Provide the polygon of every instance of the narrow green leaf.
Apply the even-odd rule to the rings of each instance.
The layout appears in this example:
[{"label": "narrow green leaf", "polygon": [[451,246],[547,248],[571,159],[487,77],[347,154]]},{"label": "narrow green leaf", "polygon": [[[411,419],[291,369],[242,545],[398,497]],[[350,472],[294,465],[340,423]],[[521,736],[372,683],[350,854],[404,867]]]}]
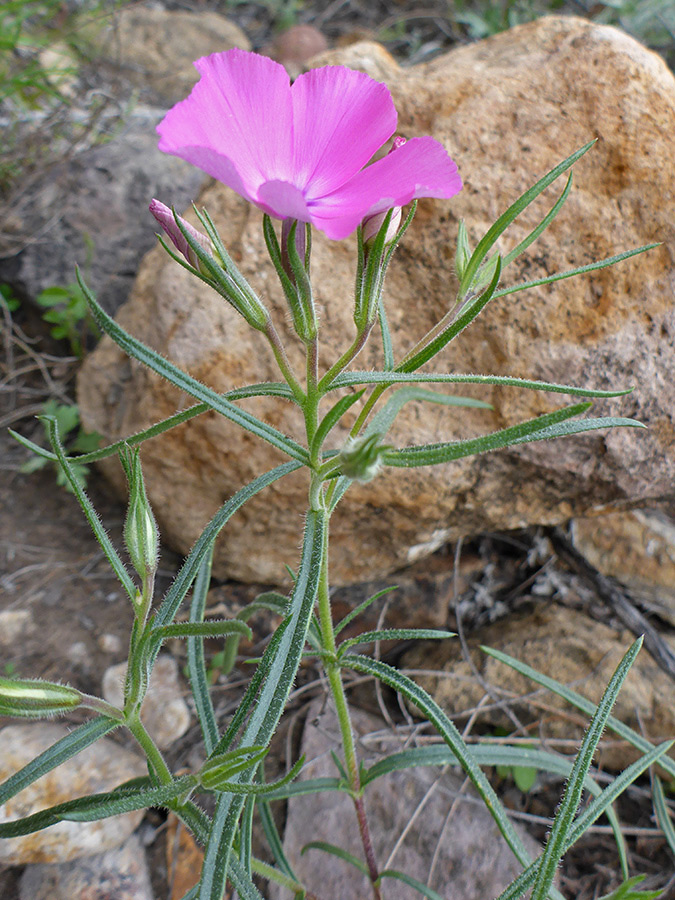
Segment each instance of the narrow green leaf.
[{"label": "narrow green leaf", "polygon": [[369,877],[369,872],[365,863],[348,851],[331,843],[320,841],[313,841],[304,845],[300,851],[303,856],[308,850],[317,849],[335,856],[345,861],[360,871],[367,877]]},{"label": "narrow green leaf", "polygon": [[213,789],[236,794],[242,794],[248,796],[256,796],[272,794],[278,790],[284,787],[295,778],[296,778],[304,764],[304,757],[300,758],[286,775],[275,781],[263,784],[256,782],[251,783],[231,781],[223,782]]},{"label": "narrow green leaf", "polygon": [[357,617],[375,602],[383,596],[393,591],[398,589],[398,586],[392,585],[377,592],[369,597],[348,613],[343,618],[335,627],[334,631],[335,637]]},{"label": "narrow green leaf", "polygon": [[363,396],[365,389],[354,393],[341,398],[334,405],[326,414],[319,425],[311,444],[310,453],[312,457],[319,452],[325,439],[332,429],[340,420],[347,411],[352,406]]},{"label": "narrow green leaf", "polygon": [[454,633],[437,629],[382,629],[362,633],[341,643],[337,650],[337,656],[339,660],[349,648],[358,645],[372,643],[381,640],[422,640],[445,639],[457,636]]},{"label": "narrow green leaf", "polygon": [[403,449],[387,450],[383,455],[383,462],[387,465],[402,467],[416,467],[437,464],[506,447],[525,438],[531,441],[538,440],[537,435],[543,433],[548,435],[548,430],[552,426],[583,413],[589,409],[591,403],[579,403],[474,439],[462,441],[423,445]]},{"label": "narrow green leaf", "polygon": [[271,810],[268,798],[259,797],[255,799],[258,810],[261,824],[270,850],[278,868],[285,874],[296,881],[298,880],[283,850],[283,843],[277,829]]},{"label": "narrow green leaf", "polygon": [[570,192],[573,178],[572,171],[568,176],[566,184],[561,195],[548,213],[534,229],[509,253],[503,258],[503,267],[504,269],[530,246],[551,223],[555,218],[562,208]]},{"label": "narrow green leaf", "polygon": [[168,785],[127,792],[117,791],[96,794],[59,804],[21,819],[0,823],[0,838],[8,838],[26,835],[45,828],[64,820],[88,822],[152,806],[162,806],[193,789],[197,782],[195,776],[185,776]]},{"label": "narrow green leaf", "polygon": [[265,799],[270,802],[278,800],[285,800],[291,797],[315,794],[320,792],[339,791],[349,791],[345,778],[321,777],[320,778],[310,779],[300,781],[278,788],[266,795]]},{"label": "narrow green leaf", "polygon": [[497,290],[494,295],[493,299],[512,294],[535,287],[548,284],[611,266],[617,263],[660,246],[660,243],[653,243],[609,257],[599,261],[539,279],[521,283],[510,287]]},{"label": "narrow green leaf", "polygon": [[386,371],[390,371],[394,369],[395,364],[391,334],[386,313],[383,297],[380,296],[378,307],[378,318],[382,343],[383,353],[383,366]]},{"label": "narrow green leaf", "polygon": [[472,398],[438,393],[438,392],[412,386],[399,389],[375,415],[364,432],[364,436],[368,436],[378,433],[384,436],[390,429],[397,415],[406,403],[416,401],[456,407],[467,407],[487,409],[493,409],[491,404]]},{"label": "narrow green leaf", "polygon": [[76,755],[99,739],[120,726],[120,721],[103,717],[98,717],[79,726],[40,754],[0,785],[0,806],[41,777]]},{"label": "narrow green leaf", "polygon": [[[406,697],[424,714],[456,756],[462,768],[480,795],[498,827],[517,859],[525,866],[530,864],[529,856],[520,837],[513,827],[501,802],[454,724],[428,693],[403,673],[380,661],[357,655],[345,655],[341,661],[341,665],[361,673],[374,676]],[[556,899],[560,900],[561,895],[556,891]]]},{"label": "narrow green leaf", "polygon": [[618,390],[600,390],[576,387],[569,385],[528,380],[506,376],[458,374],[351,371],[338,375],[327,389],[332,390],[344,387],[363,384],[382,384],[387,386],[404,383],[449,383],[480,384],[512,386],[524,389],[567,394],[575,396],[605,398],[623,396],[632,392],[633,388]]},{"label": "narrow green leaf", "polygon": [[[672,740],[656,747],[632,764],[618,776],[585,809],[575,821],[573,827],[566,840],[565,853],[577,842],[594,822],[603,814],[625,789],[651,765],[664,758],[664,754],[673,746]],[[541,861],[541,856],[510,883],[497,900],[518,900],[534,883]]]},{"label": "narrow green leaf", "polygon": [[173,624],[154,629],[154,633],[163,640],[170,639],[216,637],[233,634],[242,635],[252,640],[252,632],[249,626],[237,619],[231,620],[208,620],[200,622],[189,622]]},{"label": "narrow green leaf", "polygon": [[533,201],[539,194],[569,168],[592,147],[595,141],[591,141],[576,151],[549,172],[534,185],[522,194],[494,223],[479,242],[466,268],[460,285],[459,296],[464,296],[474,277],[482,261],[504,231]]},{"label": "narrow green leaf", "polygon": [[408,885],[429,900],[444,900],[439,893],[424,884],[418,880],[400,871],[392,869],[386,869],[380,873],[380,879],[386,878],[390,878],[398,880]]},{"label": "narrow green leaf", "polygon": [[[187,659],[189,680],[207,756],[211,753],[218,741],[219,737],[215,714],[210,694],[204,652],[204,642],[194,633],[187,639]],[[190,627],[203,626],[207,595],[210,585],[214,543],[204,555],[196,573],[190,609]],[[163,628],[162,632],[178,626],[170,625]]]},{"label": "narrow green leaf", "polygon": [[251,414],[239,408],[225,398],[179,369],[158,353],[152,350],[126,332],[99,306],[94,297],[82,280],[78,271],[78,280],[87,298],[87,302],[98,325],[122,349],[130,356],[138,360],[177,387],[198,400],[208,403],[212,409],[254,434],[301,463],[308,464],[308,452],[296,442]]},{"label": "narrow green leaf", "polygon": [[625,882],[609,894],[603,896],[598,900],[653,900],[663,895],[662,890],[643,891],[634,889],[644,880],[645,875],[638,875],[623,881]]},{"label": "narrow green leaf", "polygon": [[657,775],[654,775],[652,785],[653,803],[657,821],[663,833],[671,853],[675,856],[675,827],[672,820],[669,808],[667,804],[661,780]]},{"label": "narrow green leaf", "polygon": [[[290,611],[286,620],[287,624],[277,645],[269,644],[260,665],[268,670],[252,713],[241,738],[242,745],[267,745],[278,724],[300,664],[317,594],[326,539],[327,513],[313,510],[307,514],[300,567],[290,602]],[[243,803],[243,797],[224,793],[217,804],[210,836],[206,846],[204,863],[198,896],[200,900],[221,900],[224,889],[234,836]],[[242,779],[250,777],[248,773],[242,773]]]},{"label": "narrow green leaf", "polygon": [[[589,716],[594,716],[596,709],[596,705],[568,687],[541,673],[524,663],[502,652],[485,646],[480,646],[482,651],[505,664],[566,700],[573,706],[577,708]],[[616,734],[644,753],[650,753],[655,749],[653,744],[622,722],[610,716],[607,722],[607,727]],[[660,766],[675,778],[675,761],[669,757],[665,757],[660,760]]]},{"label": "narrow green leaf", "polygon": [[44,422],[50,442],[63,472],[87,519],[97,540],[126,593],[133,600],[137,591],[136,587],[125,566],[114,547],[93,505],[85,493],[76,476],[72,471],[72,467],[66,456],[59,437],[57,421],[52,417],[39,417]]},{"label": "narrow green leaf", "polygon": [[436,355],[474,320],[493,297],[499,282],[501,274],[501,260],[498,258],[493,278],[491,282],[482,294],[468,302],[451,323],[438,334],[422,349],[396,367],[396,371],[406,373],[413,372]]},{"label": "narrow green leaf", "polygon": [[300,462],[289,462],[268,471],[238,491],[227,501],[221,507],[208,524],[196,542],[175,578],[164,599],[155,618],[156,625],[164,625],[172,620],[196,576],[205,554],[209,553],[216,537],[234,513],[252,497],[271,483],[300,468]]},{"label": "narrow green leaf", "polygon": [[624,656],[614,673],[602,697],[595,713],[586,731],[561,803],[556,813],[545,847],[532,895],[531,900],[545,900],[553,883],[559,862],[564,854],[568,834],[581,799],[585,777],[592,763],[593,757],[618,694],[642,645],[643,639],[638,638]]}]

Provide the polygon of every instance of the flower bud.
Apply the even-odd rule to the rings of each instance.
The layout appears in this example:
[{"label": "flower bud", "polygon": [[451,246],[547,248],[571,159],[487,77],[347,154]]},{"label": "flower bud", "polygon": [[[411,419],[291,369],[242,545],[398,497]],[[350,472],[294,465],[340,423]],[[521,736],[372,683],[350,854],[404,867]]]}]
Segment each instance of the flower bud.
[{"label": "flower bud", "polygon": [[28,718],[43,718],[65,713],[81,705],[83,695],[72,687],[39,680],[15,680],[0,678],[0,716],[8,716]]},{"label": "flower bud", "polygon": [[129,504],[124,529],[125,544],[133,565],[138,574],[144,581],[155,574],[159,552],[159,531],[146,494],[138,448],[129,453],[124,463],[129,485]]},{"label": "flower bud", "polygon": [[193,267],[200,271],[200,263],[196,254],[189,244],[177,222],[199,243],[206,253],[213,256],[213,247],[211,241],[206,235],[199,231],[183,218],[177,215],[164,204],[153,198],[149,206],[150,211],[177,249]]},{"label": "flower bud", "polygon": [[342,474],[351,479],[361,482],[368,482],[378,474],[381,468],[381,457],[390,447],[378,444],[382,434],[376,433],[371,435],[354,438],[350,438],[340,452],[338,458]]}]

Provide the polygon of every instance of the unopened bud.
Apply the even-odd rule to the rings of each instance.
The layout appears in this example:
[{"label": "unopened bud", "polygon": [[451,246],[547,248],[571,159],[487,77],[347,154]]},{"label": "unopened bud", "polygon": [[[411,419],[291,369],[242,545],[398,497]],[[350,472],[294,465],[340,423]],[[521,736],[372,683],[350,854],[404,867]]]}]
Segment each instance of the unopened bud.
[{"label": "unopened bud", "polygon": [[364,436],[349,439],[341,451],[338,457],[342,474],[351,479],[361,482],[367,482],[373,479],[379,472],[382,466],[381,457],[390,447],[378,444],[382,434],[376,433],[369,436]]},{"label": "unopened bud", "polygon": [[0,677],[0,716],[7,716],[29,718],[43,718],[65,713],[81,705],[82,697],[79,691],[68,686],[37,680],[12,680]]},{"label": "unopened bud", "polygon": [[160,201],[153,199],[148,207],[150,211],[177,249],[193,267],[200,271],[200,263],[196,253],[189,244],[178,223],[187,231],[190,235],[209,255],[213,255],[213,247],[210,239],[204,234],[196,229],[184,218],[174,215],[173,211]]},{"label": "unopened bud", "polygon": [[159,531],[146,494],[138,449],[136,449],[127,456],[125,467],[129,484],[129,504],[124,529],[124,540],[133,565],[140,577],[145,580],[155,573],[159,554]]}]

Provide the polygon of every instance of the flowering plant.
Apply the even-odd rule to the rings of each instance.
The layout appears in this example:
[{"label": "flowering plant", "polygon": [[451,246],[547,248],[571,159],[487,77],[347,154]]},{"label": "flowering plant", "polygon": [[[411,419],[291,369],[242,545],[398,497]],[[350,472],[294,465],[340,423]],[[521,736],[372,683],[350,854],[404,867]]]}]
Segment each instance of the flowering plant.
[{"label": "flowering plant", "polygon": [[[97,714],[0,787],[0,802],[116,727],[128,728],[148,758],[148,776],[109,793],[75,800],[0,827],[0,838],[24,834],[66,818],[85,821],[154,805],[173,810],[206,848],[200,882],[183,899],[222,900],[228,880],[244,900],[261,898],[255,875],[282,885],[297,897],[311,897],[286,858],[268,804],[294,794],[302,758],[279,781],[266,783],[262,766],[304,656],[312,656],[326,676],[343,740],[334,778],[302,782],[302,791],[336,790],[352,798],[363,851],[363,862],[334,847],[325,847],[366,872],[374,899],[385,897],[388,880],[397,879],[432,900],[440,894],[402,872],[380,868],[373,849],[367,815],[367,785],[395,768],[436,763],[462,766],[522,867],[522,873],[500,896],[512,900],[531,890],[531,898],[561,897],[553,881],[560,857],[604,811],[610,816],[614,798],[656,759],[673,776],[675,764],[663,756],[670,744],[654,747],[610,717],[612,705],[641,643],[637,640],[621,662],[597,708],[548,679],[545,683],[592,716],[577,757],[565,764],[569,779],[541,857],[532,861],[473,751],[444,711],[404,673],[355,649],[385,639],[449,639],[451,633],[424,629],[377,629],[340,641],[340,631],[378,597],[371,598],[340,622],[334,622],[329,592],[329,521],[351,483],[375,478],[380,468],[431,466],[521,443],[575,435],[598,428],[642,426],[637,421],[616,417],[585,418],[590,402],[579,402],[474,439],[399,447],[387,444],[387,434],[406,401],[481,408],[488,405],[470,398],[435,392],[422,384],[498,384],[587,398],[620,396],[626,390],[606,391],[497,376],[419,373],[497,296],[527,289],[531,282],[499,289],[505,268],[553,221],[571,190],[571,175],[559,199],[532,232],[504,258],[495,249],[496,242],[518,215],[592,147],[582,147],[545,175],[508,208],[472,250],[463,224],[459,231],[455,266],[459,284],[455,305],[399,362],[394,357],[383,296],[384,278],[392,255],[413,221],[416,197],[452,198],[462,187],[456,164],[433,138],[394,139],[390,152],[371,162],[394,135],[397,116],[387,87],[341,66],[311,70],[291,85],[282,67],[254,54],[234,50],[197,61],[201,79],[188,98],[169,111],[159,127],[161,149],[184,158],[228,185],[262,210],[265,239],[307,361],[302,377],[293,369],[268,309],[231,259],[207,211],[197,211],[201,232],[156,199],[149,206],[171,244],[159,237],[170,256],[219,293],[267,340],[283,379],[217,394],[135,339],[104,312],[84,283],[80,281],[97,324],[126,352],[199,402],[147,430],[77,459],[87,463],[118,452],[128,477],[130,500],[124,536],[135,579],[108,538],[63,449],[55,419],[47,420],[53,451],[34,450],[59,462],[135,611],[123,709],[58,683],[0,680],[0,713],[37,718],[85,707]],[[300,560],[289,597],[267,593],[256,602],[282,616],[229,725],[221,732],[211,700],[203,650],[204,637],[224,636],[229,655],[249,629],[244,620],[204,621],[214,541],[236,511],[260,490],[302,467],[307,471],[308,505]],[[204,529],[159,605],[153,610],[159,534],[144,486],[139,447],[143,442],[211,409],[282,451],[289,460],[258,477],[225,502]],[[141,721],[140,712],[151,670],[163,643],[170,638],[187,639],[190,683],[207,758],[197,773],[173,774]],[[343,680],[345,670],[372,676],[404,695],[437,730],[442,746],[413,748],[365,770],[358,757]],[[357,230],[354,338],[337,360],[319,359],[320,322],[314,304],[310,271],[312,225],[337,241]],[[577,814],[595,748],[607,724],[643,750],[643,755]],[[262,394],[294,402],[304,414],[304,434],[291,438],[237,405],[237,400]],[[378,372],[349,368],[375,329],[380,334],[383,365]],[[275,862],[269,865],[251,852],[251,822],[257,809]],[[361,405],[347,443],[339,450],[327,448],[332,430],[357,403]],[[535,282],[541,284],[606,267],[650,248],[644,247]],[[560,773],[560,758],[541,752],[535,765]],[[215,811],[207,816],[193,795],[215,794]],[[191,590],[189,622],[173,621]],[[506,663],[541,681],[542,676],[502,654]],[[503,748],[497,748],[481,765],[504,762]],[[511,747],[510,765],[519,764]]]}]

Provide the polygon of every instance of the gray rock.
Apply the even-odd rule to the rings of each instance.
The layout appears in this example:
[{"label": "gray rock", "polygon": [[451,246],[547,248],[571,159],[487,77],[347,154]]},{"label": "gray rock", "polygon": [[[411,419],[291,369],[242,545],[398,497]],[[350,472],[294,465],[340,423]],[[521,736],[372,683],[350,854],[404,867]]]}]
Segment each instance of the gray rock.
[{"label": "gray rock", "polygon": [[[431,886],[447,900],[483,900],[496,896],[522,869],[498,831],[489,812],[473,792],[461,791],[464,779],[456,773],[419,767],[387,774],[368,785],[364,798],[378,868],[395,868]],[[369,897],[369,882],[362,874],[342,860],[314,848],[301,855],[302,847],[310,841],[328,841],[363,859],[363,854],[352,800],[344,794],[330,792],[294,797],[289,802],[283,848],[300,881],[320,896],[331,899]],[[310,707],[303,736],[302,751],[310,761],[303,771],[304,779],[337,775],[329,751],[338,749],[337,719],[331,708],[324,710],[320,701]],[[361,757],[370,765],[384,746],[389,753],[403,749],[402,741],[387,730],[382,720],[358,710],[353,710],[352,722],[359,739]],[[420,894],[398,880],[386,879],[386,900],[418,900]],[[520,832],[529,853],[534,856],[540,846],[524,832]],[[276,888],[270,892],[274,900],[285,900],[287,894]],[[393,857],[388,859],[405,828],[408,832]],[[428,876],[434,856],[436,860],[430,882]],[[416,809],[423,803],[417,818]]]},{"label": "gray rock", "polygon": [[20,885],[20,900],[154,900],[144,851],[139,839],[133,836],[121,846],[100,854],[62,864],[40,864],[27,867],[22,877]]},{"label": "gray rock", "polygon": [[[23,817],[65,801],[89,794],[107,791],[132,778],[148,773],[141,759],[109,739],[101,739],[70,760],[45,775],[0,807],[0,821],[7,821]],[[0,864],[62,863],[117,847],[127,839],[141,820],[143,813],[138,811],[87,823],[65,821],[32,834],[0,841]],[[0,731],[0,783],[13,774],[68,733],[68,729],[60,725],[41,722],[9,726]]]},{"label": "gray rock", "polygon": [[187,163],[158,152],[155,127],[165,112],[161,109],[137,107],[126,119],[110,141],[81,153],[49,174],[43,182],[36,185],[20,209],[21,224],[16,229],[28,236],[19,246],[16,254],[6,247],[0,262],[0,282],[5,281],[30,298],[48,286],[72,283],[78,265],[88,284],[108,311],[114,311],[126,300],[141,258],[156,244],[156,224],[148,210],[149,201],[155,196],[179,207],[186,205],[194,198],[204,180],[204,175]]},{"label": "gray rock", "polygon": [[[171,655],[163,654],[156,659],[141,712],[141,717],[150,734],[160,749],[166,749],[187,731],[190,721],[190,714],[186,703],[182,696],[183,690],[178,677],[178,666],[176,661]],[[103,675],[102,692],[106,701],[121,708],[123,704],[123,686],[127,668],[126,662],[109,667]]]}]

